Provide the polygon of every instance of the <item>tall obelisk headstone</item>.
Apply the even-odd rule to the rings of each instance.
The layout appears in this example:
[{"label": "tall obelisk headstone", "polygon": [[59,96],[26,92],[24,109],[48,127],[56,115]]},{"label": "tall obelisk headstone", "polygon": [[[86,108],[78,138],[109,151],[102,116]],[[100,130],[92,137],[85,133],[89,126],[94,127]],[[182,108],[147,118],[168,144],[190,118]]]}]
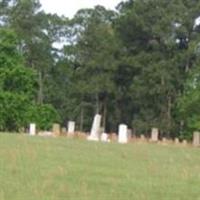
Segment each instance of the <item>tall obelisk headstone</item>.
[{"label": "tall obelisk headstone", "polygon": [[96,114],[94,118],[90,134],[88,138],[86,139],[94,141],[99,141],[99,135],[101,124],[101,115],[97,114]]},{"label": "tall obelisk headstone", "polygon": [[128,141],[128,130],[127,125],[124,124],[120,124],[119,127],[118,138],[118,142],[121,143],[127,143]]}]

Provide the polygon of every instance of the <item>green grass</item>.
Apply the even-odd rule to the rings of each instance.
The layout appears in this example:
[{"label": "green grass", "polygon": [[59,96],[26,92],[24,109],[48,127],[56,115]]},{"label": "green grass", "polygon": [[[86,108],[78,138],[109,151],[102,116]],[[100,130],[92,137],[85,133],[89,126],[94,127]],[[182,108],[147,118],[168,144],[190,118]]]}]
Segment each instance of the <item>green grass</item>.
[{"label": "green grass", "polygon": [[125,145],[115,144],[105,144],[93,142],[89,142],[76,139],[58,138],[49,138],[33,137],[18,135],[0,134],[0,200],[200,200],[200,149],[189,147],[165,146],[154,144],[141,144],[137,143]]}]

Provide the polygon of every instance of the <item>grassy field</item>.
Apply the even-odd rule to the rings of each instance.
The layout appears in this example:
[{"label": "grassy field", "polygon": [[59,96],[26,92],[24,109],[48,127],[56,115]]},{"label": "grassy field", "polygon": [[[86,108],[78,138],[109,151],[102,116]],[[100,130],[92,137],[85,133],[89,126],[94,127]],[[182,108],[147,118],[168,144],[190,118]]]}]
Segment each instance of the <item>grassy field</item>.
[{"label": "grassy field", "polygon": [[56,138],[45,138],[16,135],[0,134],[0,200],[200,200],[200,149],[189,147],[165,146],[154,144],[139,144],[139,143],[124,145],[114,144],[106,144],[84,141],[76,139]]}]

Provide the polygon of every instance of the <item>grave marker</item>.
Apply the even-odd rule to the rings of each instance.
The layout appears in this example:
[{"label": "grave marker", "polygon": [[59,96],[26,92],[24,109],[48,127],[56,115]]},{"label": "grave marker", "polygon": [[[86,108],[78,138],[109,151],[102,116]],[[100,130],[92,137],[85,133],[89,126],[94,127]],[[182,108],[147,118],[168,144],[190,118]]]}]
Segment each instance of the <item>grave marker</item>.
[{"label": "grave marker", "polygon": [[123,124],[120,124],[119,126],[118,141],[120,143],[127,143],[128,141],[128,134],[127,125]]},{"label": "grave marker", "polygon": [[109,137],[107,133],[102,133],[101,136],[101,141],[104,142],[110,142],[110,141]]},{"label": "grave marker", "polygon": [[151,141],[153,142],[157,142],[158,140],[159,131],[158,128],[152,128],[151,137]]},{"label": "grave marker", "polygon": [[88,138],[86,139],[93,141],[99,141],[99,135],[101,124],[101,115],[97,114],[96,114],[94,118],[90,134]]},{"label": "grave marker", "polygon": [[60,136],[61,133],[60,130],[61,132],[60,128],[60,124],[55,123],[54,125],[53,123],[52,133],[53,131],[53,136]]},{"label": "grave marker", "polygon": [[35,123],[31,123],[29,129],[29,135],[34,136],[36,135],[36,124]]},{"label": "grave marker", "polygon": [[175,138],[174,142],[176,143],[174,144],[179,144],[180,143],[179,138]]},{"label": "grave marker", "polygon": [[200,146],[200,132],[196,131],[193,133],[193,146],[198,147]]},{"label": "grave marker", "polygon": [[73,121],[69,121],[68,124],[68,134],[70,135],[74,135],[75,129],[75,122]]}]

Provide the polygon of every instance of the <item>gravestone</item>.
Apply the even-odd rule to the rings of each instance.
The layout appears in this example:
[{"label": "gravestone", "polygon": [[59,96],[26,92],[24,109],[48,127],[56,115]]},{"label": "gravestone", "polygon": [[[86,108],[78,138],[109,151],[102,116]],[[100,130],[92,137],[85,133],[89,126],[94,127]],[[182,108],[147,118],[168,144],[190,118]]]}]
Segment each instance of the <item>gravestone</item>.
[{"label": "gravestone", "polygon": [[179,144],[180,143],[179,138],[175,138],[174,142],[176,143],[174,144]]},{"label": "gravestone", "polygon": [[158,128],[152,128],[151,137],[151,141],[153,142],[157,142],[158,140],[159,131]]},{"label": "gravestone", "polygon": [[62,127],[61,131],[63,135],[66,135],[67,131],[65,127]]},{"label": "gravestone", "polygon": [[184,139],[182,142],[182,143],[185,147],[187,144],[187,140]]},{"label": "gravestone", "polygon": [[53,131],[53,136],[60,136],[61,133],[60,130],[61,132],[60,128],[60,124],[55,123],[54,125],[53,123],[52,133]]},{"label": "gravestone", "polygon": [[145,134],[141,134],[140,136],[140,140],[145,141],[146,139],[144,135]]},{"label": "gravestone", "polygon": [[127,143],[128,141],[128,134],[127,125],[123,124],[120,124],[119,127],[118,138],[118,142],[121,143]]},{"label": "gravestone", "polygon": [[94,118],[90,134],[88,138],[86,139],[93,141],[99,141],[99,135],[101,124],[101,115],[97,114],[96,114]]},{"label": "gravestone", "polygon": [[29,135],[34,136],[36,135],[36,124],[35,123],[31,123],[29,129]]},{"label": "gravestone", "polygon": [[109,137],[107,133],[102,133],[101,136],[101,141],[104,142],[110,142],[110,141]]},{"label": "gravestone", "polygon": [[200,132],[196,131],[193,133],[193,146],[198,147],[200,146]]},{"label": "gravestone", "polygon": [[164,136],[162,139],[163,144],[164,143],[168,142],[167,141],[167,140]]},{"label": "gravestone", "polygon": [[75,122],[73,121],[69,121],[68,124],[68,133],[69,135],[73,135],[75,131]]}]

